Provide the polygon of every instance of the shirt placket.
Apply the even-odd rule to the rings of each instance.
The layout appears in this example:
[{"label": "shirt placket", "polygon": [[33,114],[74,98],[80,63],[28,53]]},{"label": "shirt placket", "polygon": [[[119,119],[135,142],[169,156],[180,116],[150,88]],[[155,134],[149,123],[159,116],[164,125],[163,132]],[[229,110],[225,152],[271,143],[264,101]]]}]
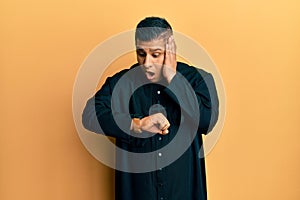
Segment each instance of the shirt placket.
[{"label": "shirt placket", "polygon": [[[165,196],[165,188],[166,186],[164,180],[164,172],[163,168],[161,168],[164,156],[165,156],[163,153],[158,150],[156,158],[157,168],[156,172],[157,188],[157,196],[158,200],[165,200],[167,199]],[[158,104],[162,106],[161,103],[163,102],[162,95],[162,91],[160,87],[157,87],[156,90],[153,91],[155,98],[155,104]],[[157,135],[157,137],[154,137],[156,141],[154,142],[156,143],[158,147],[162,147],[163,137],[162,135]]]}]

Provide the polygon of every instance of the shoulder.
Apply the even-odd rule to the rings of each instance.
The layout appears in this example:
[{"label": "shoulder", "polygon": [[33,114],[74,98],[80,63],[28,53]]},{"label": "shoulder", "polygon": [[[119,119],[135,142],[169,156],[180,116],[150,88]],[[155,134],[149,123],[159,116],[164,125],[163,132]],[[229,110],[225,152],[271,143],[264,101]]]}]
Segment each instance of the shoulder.
[{"label": "shoulder", "polygon": [[177,62],[177,72],[178,72],[183,76],[190,82],[196,81],[200,81],[206,78],[207,77],[211,77],[211,74],[202,69],[194,67],[182,62]]},{"label": "shoulder", "polygon": [[123,77],[126,73],[130,76],[133,73],[128,73],[130,71],[134,69],[135,69],[135,67],[139,65],[135,64],[133,65],[129,68],[125,69],[123,69],[120,71],[115,73],[114,75],[107,77],[106,82],[110,82],[109,83],[114,85],[115,83],[119,81],[121,77]]},{"label": "shoulder", "polygon": [[[135,70],[133,70],[137,65],[136,63],[129,68],[123,69],[110,76],[107,77],[104,83],[101,87],[96,93],[96,97],[105,94],[111,94],[117,84],[120,85],[122,85],[122,87],[126,87],[130,86],[130,82],[132,82],[132,77],[133,77],[132,73],[127,73],[133,71]],[[123,77],[127,77],[125,79],[121,78]]]}]

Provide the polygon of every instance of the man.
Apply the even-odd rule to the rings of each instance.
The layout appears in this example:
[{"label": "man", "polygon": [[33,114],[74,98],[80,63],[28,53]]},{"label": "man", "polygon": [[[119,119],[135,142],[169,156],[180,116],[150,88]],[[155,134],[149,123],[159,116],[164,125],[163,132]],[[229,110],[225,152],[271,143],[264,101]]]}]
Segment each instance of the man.
[{"label": "man", "polygon": [[[171,26],[165,19],[154,17],[147,17],[137,25],[135,36],[136,45],[137,63],[130,68],[123,70],[108,78],[100,90],[88,101],[83,113],[83,124],[86,129],[116,138],[116,146],[128,153],[117,152],[116,163],[125,170],[116,170],[115,179],[115,199],[120,200],[207,200],[205,168],[204,158],[200,156],[202,144],[202,134],[207,134],[214,126],[218,118],[218,99],[213,77],[209,73],[176,61],[176,46]],[[146,155],[138,159],[131,159],[131,153]],[[95,123],[99,123],[102,129],[97,129]],[[151,156],[145,156],[152,152]]]}]

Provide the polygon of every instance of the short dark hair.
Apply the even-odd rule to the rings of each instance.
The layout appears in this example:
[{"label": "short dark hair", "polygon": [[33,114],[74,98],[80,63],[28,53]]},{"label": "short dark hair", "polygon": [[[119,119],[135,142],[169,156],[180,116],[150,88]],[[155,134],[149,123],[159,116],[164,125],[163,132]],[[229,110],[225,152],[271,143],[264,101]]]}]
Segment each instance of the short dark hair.
[{"label": "short dark hair", "polygon": [[146,18],[139,22],[136,28],[135,35],[135,41],[139,40],[142,41],[150,41],[157,38],[163,33],[169,30],[172,35],[172,32],[173,34],[171,25],[168,23],[166,19],[158,17],[146,17]]}]

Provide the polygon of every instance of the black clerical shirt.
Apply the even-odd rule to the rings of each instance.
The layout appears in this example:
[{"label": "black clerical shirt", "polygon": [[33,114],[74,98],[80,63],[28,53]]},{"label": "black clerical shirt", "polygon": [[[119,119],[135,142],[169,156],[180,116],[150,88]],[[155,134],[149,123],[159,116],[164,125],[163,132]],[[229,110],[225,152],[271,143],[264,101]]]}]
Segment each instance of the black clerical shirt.
[{"label": "black clerical shirt", "polygon": [[[165,82],[151,83],[147,81],[141,69],[137,64],[108,78],[100,90],[88,101],[83,113],[83,126],[89,130],[116,138],[116,145],[125,151],[117,152],[116,161],[117,169],[115,175],[115,200],[207,200],[205,166],[202,149],[202,134],[207,134],[217,122],[219,105],[217,93],[212,75],[200,69],[177,62],[177,72],[170,84]],[[132,118],[141,118],[158,112],[164,113],[170,123],[169,134],[163,135],[144,132],[140,135],[129,130]],[[145,156],[139,159],[131,159],[126,152],[143,154],[152,153],[150,157]],[[102,129],[96,128],[95,123],[99,123]],[[144,171],[147,166],[149,170]]]}]

